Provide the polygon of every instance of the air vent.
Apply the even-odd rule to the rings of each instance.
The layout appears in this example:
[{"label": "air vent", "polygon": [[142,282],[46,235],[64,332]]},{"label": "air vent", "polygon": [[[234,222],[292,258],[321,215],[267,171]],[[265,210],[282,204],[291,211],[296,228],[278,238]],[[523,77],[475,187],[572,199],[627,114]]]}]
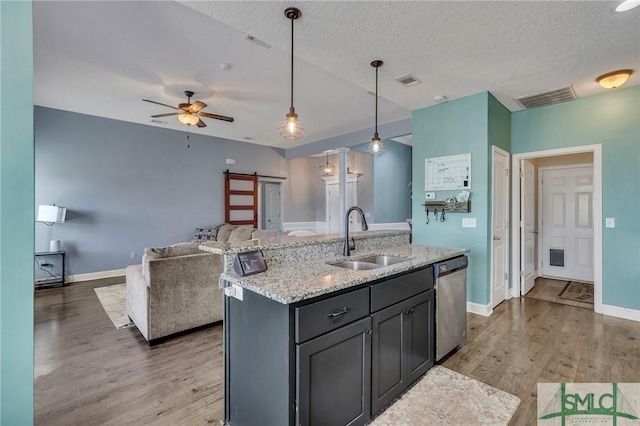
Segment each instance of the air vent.
[{"label": "air vent", "polygon": [[519,105],[526,109],[549,105],[575,99],[577,98],[573,87],[570,85],[548,91],[520,97],[515,99]]},{"label": "air vent", "polygon": [[411,86],[421,83],[418,79],[413,76],[409,74],[408,74],[395,78],[395,80],[408,87]]},{"label": "air vent", "polygon": [[251,35],[247,35],[246,38],[248,40],[260,46],[268,49],[272,47],[271,45],[259,39],[258,39]]}]

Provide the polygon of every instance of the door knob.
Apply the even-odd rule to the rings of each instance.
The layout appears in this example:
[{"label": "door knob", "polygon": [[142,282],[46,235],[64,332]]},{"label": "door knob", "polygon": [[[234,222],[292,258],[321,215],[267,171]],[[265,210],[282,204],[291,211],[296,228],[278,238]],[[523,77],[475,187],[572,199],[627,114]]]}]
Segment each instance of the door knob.
[{"label": "door knob", "polygon": [[536,231],[532,231],[533,234],[537,234],[540,232]]},{"label": "door knob", "polygon": [[500,240],[501,239],[500,236],[493,236],[493,240]]}]

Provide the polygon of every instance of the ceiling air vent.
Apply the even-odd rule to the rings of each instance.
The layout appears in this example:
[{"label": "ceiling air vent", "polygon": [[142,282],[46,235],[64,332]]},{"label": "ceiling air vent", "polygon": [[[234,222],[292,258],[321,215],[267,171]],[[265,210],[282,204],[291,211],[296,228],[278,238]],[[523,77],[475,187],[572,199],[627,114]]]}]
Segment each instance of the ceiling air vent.
[{"label": "ceiling air vent", "polygon": [[573,86],[569,85],[552,90],[515,98],[519,105],[526,109],[549,105],[575,99],[577,98]]},{"label": "ceiling air vent", "polygon": [[408,87],[411,86],[421,83],[418,79],[413,76],[409,74],[408,74],[395,78],[395,80]]}]

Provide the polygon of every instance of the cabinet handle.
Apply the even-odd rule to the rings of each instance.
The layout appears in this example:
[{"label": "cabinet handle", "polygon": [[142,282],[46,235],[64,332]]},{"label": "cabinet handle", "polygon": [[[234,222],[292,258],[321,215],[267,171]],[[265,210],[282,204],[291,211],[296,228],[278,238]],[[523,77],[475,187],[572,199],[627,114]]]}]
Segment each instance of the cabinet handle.
[{"label": "cabinet handle", "polygon": [[366,333],[369,335],[370,335],[374,332],[370,329],[369,329],[365,331],[367,332]]},{"label": "cabinet handle", "polygon": [[413,313],[414,311],[414,309],[412,308],[410,309],[406,311],[405,310],[405,315],[407,315],[407,316]]},{"label": "cabinet handle", "polygon": [[347,307],[343,307],[340,311],[336,312],[329,313],[328,316],[329,318],[333,318],[341,316],[347,313],[348,312],[348,308]]}]

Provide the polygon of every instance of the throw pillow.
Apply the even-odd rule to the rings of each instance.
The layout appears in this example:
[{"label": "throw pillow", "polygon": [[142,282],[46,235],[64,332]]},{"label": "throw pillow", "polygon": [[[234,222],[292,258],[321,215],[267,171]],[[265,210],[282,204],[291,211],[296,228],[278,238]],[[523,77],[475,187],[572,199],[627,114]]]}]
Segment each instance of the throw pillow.
[{"label": "throw pillow", "polygon": [[233,230],[237,228],[237,226],[236,225],[224,224],[218,229],[217,236],[217,241],[226,242],[228,242],[230,236]]}]

